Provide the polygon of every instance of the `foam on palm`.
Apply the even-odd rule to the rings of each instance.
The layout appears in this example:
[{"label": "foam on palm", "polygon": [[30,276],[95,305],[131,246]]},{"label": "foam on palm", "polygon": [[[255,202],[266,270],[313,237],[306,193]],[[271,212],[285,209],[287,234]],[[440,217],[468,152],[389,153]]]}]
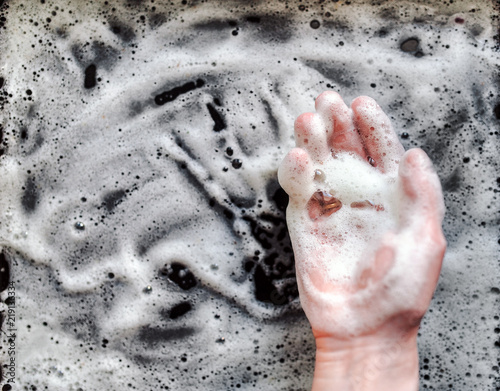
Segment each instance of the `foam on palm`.
[{"label": "foam on palm", "polygon": [[[298,148],[291,151],[284,160],[279,171],[280,183],[290,196],[287,219],[296,258],[297,275],[302,304],[315,332],[342,338],[362,335],[380,327],[382,322],[403,311],[425,312],[426,282],[437,278],[426,270],[436,270],[442,259],[442,236],[440,226],[444,211],[440,183],[428,159],[422,151],[412,150],[403,156],[404,151],[383,111],[369,98],[356,99],[356,113],[347,109],[336,92],[326,92],[315,101],[319,113],[302,115],[296,122],[295,131]],[[315,199],[317,192],[325,192],[343,205],[332,213],[310,213],[316,206]],[[385,294],[379,295],[382,286]],[[377,156],[378,162],[370,156]],[[385,266],[376,263],[385,262]]]},{"label": "foam on palm", "polygon": [[[332,283],[348,282],[351,278],[364,249],[367,238],[374,243],[379,243],[381,232],[394,227],[397,214],[395,207],[396,184],[394,178],[388,178],[359,157],[347,152],[340,152],[334,157],[328,155],[324,161],[310,163],[303,178],[305,183],[297,184],[287,211],[287,220],[296,256],[304,259],[305,265],[314,267],[315,257],[308,254],[314,254],[320,249],[327,260],[325,272]],[[317,190],[325,190],[340,199],[342,207],[329,218],[320,218],[318,222],[311,221],[306,206],[309,199]],[[375,204],[384,205],[384,212],[369,208],[359,209],[350,208],[351,203],[364,201],[368,200]],[[325,174],[326,180],[322,183],[314,182],[314,173],[315,169],[321,169]],[[294,187],[290,179],[280,176],[280,182],[284,188]],[[311,235],[314,231],[319,233]]]},{"label": "foam on palm", "polygon": [[[497,228],[490,215],[497,207],[497,120],[494,109],[497,104],[496,66],[499,62],[494,40],[496,11],[491,1],[411,2],[332,1],[243,2],[239,1],[30,1],[13,0],[3,2],[0,41],[0,235],[1,252],[6,254],[17,296],[17,380],[20,387],[43,389],[230,389],[307,389],[312,378],[314,343],[297,299],[294,266],[282,213],[286,198],[276,182],[276,171],[286,152],[293,147],[293,122],[299,113],[310,111],[316,96],[326,90],[337,90],[348,101],[361,94],[372,95],[391,116],[406,148],[422,146],[438,166],[445,188],[448,210],[445,222],[451,248],[431,316],[425,319],[419,345],[429,361],[421,379],[428,388],[490,389],[495,376],[494,347],[497,307]],[[194,88],[163,104],[158,106],[154,97],[187,84]],[[365,176],[372,192],[377,174],[361,161],[349,163]],[[351,214],[378,216],[404,209],[389,201],[383,213],[359,208]],[[182,264],[178,284],[167,277],[172,261]],[[196,287],[181,285],[185,275],[197,282]],[[223,125],[215,126],[213,111],[223,119]],[[349,171],[347,177],[358,184],[358,174]],[[7,349],[1,349],[2,364],[8,361]],[[350,210],[345,203],[334,217]],[[179,306],[190,311],[172,316]],[[238,170],[232,165],[234,158],[243,162]],[[332,172],[325,179],[334,183]]]}]

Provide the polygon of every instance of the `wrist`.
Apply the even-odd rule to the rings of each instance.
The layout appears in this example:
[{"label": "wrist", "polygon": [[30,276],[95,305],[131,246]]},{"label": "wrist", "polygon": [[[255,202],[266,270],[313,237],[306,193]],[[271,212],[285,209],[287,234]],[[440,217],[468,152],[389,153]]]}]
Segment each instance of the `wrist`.
[{"label": "wrist", "polygon": [[384,390],[413,391],[418,390],[418,356],[416,336],[416,332],[402,337],[385,337],[366,336],[347,341],[341,341],[326,337],[316,337],[316,363],[312,391],[373,391]]}]

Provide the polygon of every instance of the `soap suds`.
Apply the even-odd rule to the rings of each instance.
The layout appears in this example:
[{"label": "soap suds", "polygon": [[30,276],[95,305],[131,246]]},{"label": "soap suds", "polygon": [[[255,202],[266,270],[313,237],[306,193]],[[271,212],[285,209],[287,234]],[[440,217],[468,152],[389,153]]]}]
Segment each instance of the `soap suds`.
[{"label": "soap suds", "polygon": [[[337,90],[347,102],[360,95],[372,95],[390,117],[406,148],[421,147],[430,155],[442,180],[447,210],[444,226],[449,248],[431,310],[424,319],[420,336],[421,384],[426,389],[491,389],[498,380],[498,261],[498,95],[498,41],[493,37],[498,27],[498,12],[489,1],[441,3],[401,2],[372,6],[362,1],[321,3],[289,2],[255,4],[178,1],[168,4],[113,1],[95,3],[58,1],[24,2],[16,0],[2,4],[0,65],[0,247],[16,289],[16,382],[26,389],[195,389],[309,389],[313,371],[314,343],[298,301],[293,257],[284,219],[287,198],[275,179],[278,165],[293,145],[293,123],[298,114],[310,111],[316,97],[325,90]],[[7,290],[1,295],[6,310]],[[8,362],[5,347],[1,362]]]}]

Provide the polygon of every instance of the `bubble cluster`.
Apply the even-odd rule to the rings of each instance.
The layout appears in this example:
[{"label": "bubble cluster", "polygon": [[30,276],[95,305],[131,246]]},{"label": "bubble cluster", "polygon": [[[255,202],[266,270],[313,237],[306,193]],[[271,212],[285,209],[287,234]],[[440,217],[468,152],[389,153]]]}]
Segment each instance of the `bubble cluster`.
[{"label": "bubble cluster", "polygon": [[[24,389],[207,389],[309,389],[313,371],[314,342],[298,300],[294,261],[285,221],[288,198],[277,182],[276,171],[286,152],[293,146],[293,122],[300,113],[310,111],[316,96],[326,89],[336,90],[349,102],[358,95],[370,94],[388,113],[406,148],[421,147],[431,156],[441,177],[447,205],[445,228],[449,249],[435,298],[421,329],[421,382],[424,389],[491,389],[498,374],[498,291],[497,239],[499,94],[498,87],[498,11],[490,1],[418,2],[324,2],[300,1],[246,3],[238,1],[124,1],[84,2],[11,0],[0,5],[0,289],[8,281],[16,284],[18,382]],[[4,290],[0,295],[3,307],[12,301]],[[1,362],[7,361],[5,348],[0,353]]]}]

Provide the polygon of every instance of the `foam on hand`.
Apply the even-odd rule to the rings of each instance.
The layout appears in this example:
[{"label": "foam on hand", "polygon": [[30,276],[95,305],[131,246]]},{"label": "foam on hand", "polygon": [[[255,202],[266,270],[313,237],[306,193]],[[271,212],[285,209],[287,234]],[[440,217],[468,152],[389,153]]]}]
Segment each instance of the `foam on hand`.
[{"label": "foam on hand", "polygon": [[[402,2],[373,6],[368,2],[263,2],[248,5],[238,1],[174,2],[131,1],[83,2],[10,0],[1,7],[0,70],[0,274],[9,270],[17,291],[17,384],[28,389],[195,389],[309,389],[313,369],[314,342],[299,304],[294,260],[285,222],[287,199],[276,178],[277,167],[295,142],[292,131],[297,114],[312,110],[315,98],[324,90],[338,91],[348,103],[358,95],[372,95],[390,116],[406,149],[420,146],[430,155],[442,177],[448,209],[445,227],[451,248],[431,316],[425,319],[420,344],[428,369],[421,374],[427,388],[491,389],[494,331],[496,327],[498,272],[492,246],[498,243],[490,212],[496,208],[497,104],[496,63],[493,15],[499,14],[489,1],[430,4]],[[328,192],[321,200],[334,210],[341,193],[343,206],[334,213],[347,233],[355,236],[368,229],[376,242],[381,222],[360,228],[346,215],[352,203],[369,201],[376,207],[398,183],[384,183],[366,161],[343,154],[295,169],[307,171],[308,184],[287,183],[304,206],[318,189]],[[391,202],[380,211],[358,203],[357,214],[396,216],[398,208]],[[340,274],[332,268],[330,280],[352,275],[353,265],[346,261]],[[309,218],[291,204],[290,226]],[[465,320],[463,310],[478,315]],[[360,251],[355,244],[345,255]],[[0,294],[5,310],[6,290]],[[467,367],[471,359],[479,369]]]},{"label": "foam on hand", "polygon": [[[307,252],[312,254],[320,247],[332,243],[332,247],[325,251],[331,252],[330,259],[327,269],[330,278],[335,279],[335,274],[340,273],[336,278],[349,278],[355,270],[367,237],[376,244],[379,240],[381,233],[388,229],[394,228],[394,219],[397,215],[397,211],[388,202],[394,201],[396,190],[396,184],[393,178],[388,182],[382,173],[373,170],[371,166],[358,157],[343,151],[334,157],[330,156],[321,164],[312,164],[306,175],[310,181],[301,187],[301,192],[294,195],[287,210],[287,220],[293,243],[295,238],[300,238],[301,248],[294,247],[295,252],[304,256],[308,264]],[[307,211],[307,202],[317,190],[325,191],[341,200],[342,207],[330,218],[321,219],[321,228],[316,228]],[[358,210],[353,214],[352,204],[368,201],[375,205],[384,205],[383,211],[378,211],[374,208],[369,207]],[[324,172],[325,178],[321,183],[314,181],[314,171],[319,169]],[[286,189],[289,185],[289,179],[280,177],[280,183]],[[345,243],[346,236],[352,239],[349,246],[337,246],[338,243]],[[317,236],[310,235],[312,230],[319,229],[322,234]],[[380,218],[381,212],[385,218]],[[372,222],[367,226],[366,221]]]}]

